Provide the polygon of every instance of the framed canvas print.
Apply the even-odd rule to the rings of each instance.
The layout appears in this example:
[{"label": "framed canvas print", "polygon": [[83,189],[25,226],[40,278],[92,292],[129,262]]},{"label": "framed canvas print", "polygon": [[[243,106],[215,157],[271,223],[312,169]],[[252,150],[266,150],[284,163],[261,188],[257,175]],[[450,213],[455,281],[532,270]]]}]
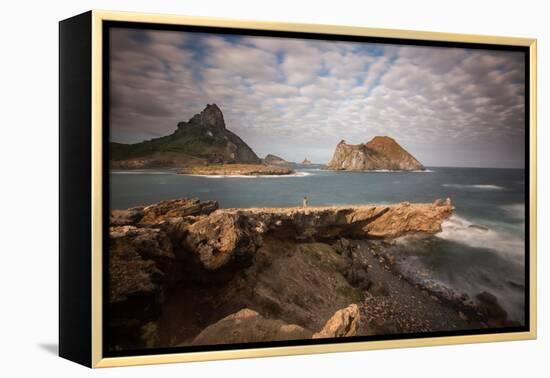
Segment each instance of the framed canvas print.
[{"label": "framed canvas print", "polygon": [[307,25],[93,11],[60,22],[60,356],[87,366],[98,367],[417,346],[527,339],[536,338],[536,176],[536,40],[527,39],[316,25]]}]

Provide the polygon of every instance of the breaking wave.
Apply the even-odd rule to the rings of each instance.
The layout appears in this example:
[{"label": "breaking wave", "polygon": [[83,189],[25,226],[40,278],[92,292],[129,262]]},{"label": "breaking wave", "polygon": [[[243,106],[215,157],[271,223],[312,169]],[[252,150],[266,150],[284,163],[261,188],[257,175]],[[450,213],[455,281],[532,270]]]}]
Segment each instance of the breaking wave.
[{"label": "breaking wave", "polygon": [[525,218],[525,205],[523,204],[512,204],[510,205],[505,205],[501,206],[501,209],[503,209],[509,217],[518,220],[524,220]]},{"label": "breaking wave", "polygon": [[490,190],[504,190],[505,188],[501,186],[488,184],[477,184],[473,185],[455,184],[444,184],[441,186],[446,187],[464,189],[469,189]]},{"label": "breaking wave", "polygon": [[421,170],[392,170],[384,169],[380,169],[378,170],[369,170],[364,172],[369,173],[432,173],[436,171],[434,171],[429,169]]},{"label": "breaking wave", "polygon": [[475,248],[485,248],[493,250],[505,257],[518,261],[523,261],[524,251],[525,245],[524,240],[519,237],[506,232],[487,227],[483,225],[476,224],[456,215],[453,215],[442,223],[442,231],[435,235],[436,237],[447,240],[468,245]]}]

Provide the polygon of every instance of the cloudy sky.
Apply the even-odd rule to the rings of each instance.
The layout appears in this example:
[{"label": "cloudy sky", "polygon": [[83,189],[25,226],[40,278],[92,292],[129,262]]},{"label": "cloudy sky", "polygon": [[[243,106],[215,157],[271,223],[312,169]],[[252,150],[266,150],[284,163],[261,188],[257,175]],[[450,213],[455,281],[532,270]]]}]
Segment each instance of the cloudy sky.
[{"label": "cloudy sky", "polygon": [[173,133],[178,121],[186,121],[209,104],[216,103],[223,111],[227,128],[237,134],[261,156],[272,153],[291,161],[300,161],[306,157],[314,162],[325,163],[331,158],[336,144],[342,139],[355,144],[367,141],[378,134],[391,136],[427,166],[460,166],[519,167],[524,165],[524,92],[524,58],[523,53],[453,48],[440,48],[278,38],[204,34],[187,32],[149,31],[117,28],[111,30],[111,141],[133,143]]}]

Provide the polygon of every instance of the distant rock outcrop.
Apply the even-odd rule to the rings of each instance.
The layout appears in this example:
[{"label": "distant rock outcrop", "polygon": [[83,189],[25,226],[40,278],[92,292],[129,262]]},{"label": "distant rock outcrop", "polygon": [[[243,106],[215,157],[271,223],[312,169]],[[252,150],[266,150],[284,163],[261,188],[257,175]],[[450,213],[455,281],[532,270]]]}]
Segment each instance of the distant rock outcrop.
[{"label": "distant rock outcrop", "polygon": [[186,167],[180,170],[178,173],[188,175],[233,176],[265,176],[288,175],[295,172],[287,166],[283,165],[251,164],[212,164],[214,165]]},{"label": "distant rock outcrop", "polygon": [[110,149],[111,167],[125,169],[167,167],[181,167],[214,164],[239,163],[244,164],[260,164],[261,160],[247,144],[238,136],[226,128],[222,112],[216,104],[206,106],[203,111],[195,115],[188,122],[179,122],[176,131],[170,135],[134,144],[110,143]]},{"label": "distant rock outcrop", "polygon": [[327,164],[327,169],[332,170],[366,171],[371,170],[397,170],[402,171],[425,170],[424,166],[415,158],[398,144],[395,140],[389,137],[381,136],[376,136],[372,140],[365,144],[352,145],[347,143],[343,140],[337,145],[332,160]]},{"label": "distant rock outcrop", "polygon": [[268,154],[263,160],[262,158],[263,163],[269,165],[286,165],[290,164],[289,162],[285,160],[278,156],[272,154]]},{"label": "distant rock outcrop", "polygon": [[311,165],[312,163],[311,161],[306,158],[302,161],[302,163],[300,164],[305,165]]}]

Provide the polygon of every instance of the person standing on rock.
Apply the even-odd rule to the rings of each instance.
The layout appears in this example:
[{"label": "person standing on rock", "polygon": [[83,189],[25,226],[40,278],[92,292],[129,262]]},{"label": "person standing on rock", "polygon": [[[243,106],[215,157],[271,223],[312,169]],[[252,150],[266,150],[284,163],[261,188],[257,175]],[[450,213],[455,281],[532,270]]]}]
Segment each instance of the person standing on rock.
[{"label": "person standing on rock", "polygon": [[307,208],[308,206],[308,200],[307,196],[304,196],[303,203],[303,208]]}]

